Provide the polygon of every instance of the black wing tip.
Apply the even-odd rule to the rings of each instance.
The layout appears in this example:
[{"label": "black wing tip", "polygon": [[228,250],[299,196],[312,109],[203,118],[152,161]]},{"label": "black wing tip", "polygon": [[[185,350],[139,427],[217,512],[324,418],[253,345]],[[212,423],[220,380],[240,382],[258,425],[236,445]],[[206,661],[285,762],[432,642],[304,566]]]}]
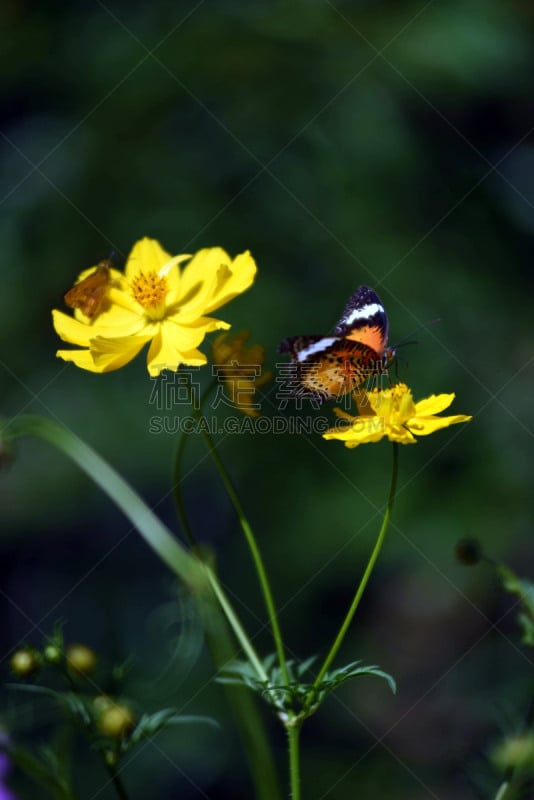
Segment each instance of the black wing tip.
[{"label": "black wing tip", "polygon": [[362,300],[364,297],[366,302],[370,300],[377,300],[381,305],[382,303],[375,289],[366,285],[360,285],[357,289],[351,296],[349,300],[349,303],[353,302],[357,299]]},{"label": "black wing tip", "polygon": [[297,337],[289,337],[280,341],[277,348],[277,353],[285,353],[292,352],[293,348],[293,343]]}]

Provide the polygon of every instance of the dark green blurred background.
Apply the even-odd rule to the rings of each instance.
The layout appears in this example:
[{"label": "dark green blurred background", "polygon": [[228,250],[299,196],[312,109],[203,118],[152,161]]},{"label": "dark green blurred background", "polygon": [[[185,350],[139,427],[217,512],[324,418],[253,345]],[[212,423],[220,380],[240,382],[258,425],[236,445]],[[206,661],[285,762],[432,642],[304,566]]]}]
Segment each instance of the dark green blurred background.
[{"label": "dark green blurred background", "polygon": [[[464,800],[493,797],[499,781],[485,758],[493,742],[521,721],[533,689],[532,658],[521,648],[514,613],[488,570],[463,568],[454,562],[454,543],[463,536],[478,536],[488,553],[533,576],[532,540],[532,248],[534,228],[534,12],[527,0],[495,0],[230,2],[70,3],[5,0],[2,4],[1,215],[2,291],[0,295],[2,414],[43,413],[68,425],[114,464],[173,528],[177,528],[169,492],[173,437],[149,434],[151,384],[142,357],[124,370],[103,376],[84,373],[54,358],[58,344],[49,316],[79,272],[114,251],[119,265],[140,236],[155,236],[172,254],[220,244],[233,254],[250,248],[260,268],[254,287],[222,311],[220,316],[266,345],[268,366],[275,365],[277,342],[290,334],[331,332],[349,295],[362,282],[377,288],[389,312],[392,343],[406,337],[423,322],[441,318],[404,351],[399,370],[418,398],[434,392],[456,392],[453,413],[473,413],[473,421],[403,448],[395,523],[339,663],[360,657],[393,673],[400,686],[395,698],[373,677],[348,685],[303,730],[305,799]],[[134,654],[130,689],[147,709],[162,704],[217,717],[221,731],[194,729],[161,737],[133,760],[124,777],[134,797],[251,798],[248,776],[228,711],[197,633],[188,635],[171,577],[105,497],[60,455],[42,443],[27,440],[18,449],[17,463],[0,477],[2,654],[24,639],[38,644],[60,618],[70,641],[84,640],[111,662]],[[325,651],[344,613],[373,542],[388,487],[391,453],[387,443],[349,451],[318,436],[233,435],[218,448],[243,497],[271,574],[284,630],[296,657]],[[185,490],[197,534],[216,549],[224,582],[242,601],[244,621],[263,653],[271,646],[262,629],[265,613],[236,521],[200,440],[188,448]],[[105,779],[85,750],[80,758],[80,798],[95,798]],[[14,733],[46,735],[46,723],[24,703]],[[268,720],[285,782],[284,733]],[[12,725],[14,698],[7,695],[4,722]],[[175,645],[170,673],[158,680]]]}]

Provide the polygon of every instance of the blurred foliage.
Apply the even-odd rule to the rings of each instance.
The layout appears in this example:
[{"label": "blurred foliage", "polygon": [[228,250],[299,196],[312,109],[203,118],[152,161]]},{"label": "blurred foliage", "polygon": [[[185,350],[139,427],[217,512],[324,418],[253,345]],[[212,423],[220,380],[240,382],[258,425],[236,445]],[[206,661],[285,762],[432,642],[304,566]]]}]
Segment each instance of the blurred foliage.
[{"label": "blurred foliage", "polygon": [[[56,359],[50,315],[80,271],[113,252],[119,265],[140,235],[155,236],[173,254],[219,244],[233,254],[249,247],[260,267],[256,286],[229,306],[227,319],[267,347],[268,367],[274,367],[278,340],[293,334],[331,332],[348,296],[362,282],[377,288],[388,309],[393,343],[437,316],[441,322],[415,334],[420,344],[404,348],[398,370],[419,398],[433,392],[457,392],[452,413],[473,413],[474,422],[403,449],[395,522],[344,656],[379,663],[396,677],[400,690],[393,700],[385,687],[347,688],[313,720],[304,743],[304,781],[320,797],[382,796],[397,800],[485,798],[486,765],[479,758],[506,711],[522,709],[532,685],[530,661],[523,659],[512,617],[492,595],[495,586],[484,571],[466,570],[453,563],[454,542],[475,534],[494,557],[523,564],[522,574],[534,574],[530,544],[532,524],[532,239],[534,232],[534,114],[532,104],[534,10],[525,0],[424,1],[362,0],[232,0],[70,3],[4,0],[0,77],[2,290],[0,294],[0,357],[3,416],[42,412],[63,421],[106,456],[174,527],[169,478],[174,437],[149,433],[151,385],[142,360],[106,376],[84,374]],[[109,503],[65,460],[42,443],[25,442],[0,482],[1,524],[2,651],[6,660],[20,641],[64,618],[71,641],[81,638],[116,660],[131,652],[149,673],[166,664],[168,638],[153,620],[175,591],[167,574]],[[218,447],[243,496],[273,577],[283,627],[298,656],[327,648],[371,546],[388,486],[390,455],[387,445],[349,451],[315,435],[227,435]],[[178,768],[153,748],[145,748],[126,777],[144,795],[198,798],[197,785],[214,797],[249,797],[239,747],[207,655],[200,655],[161,690],[170,705],[219,718],[226,729],[216,749],[189,733],[180,744],[167,734],[166,753],[181,753]],[[259,638],[265,615],[233,513],[198,440],[188,447],[185,489],[196,531],[217,550],[223,580],[243,601],[244,622]],[[262,406],[267,415],[276,412],[275,383]],[[98,778],[87,773],[85,787],[99,787]],[[35,722],[20,716],[20,728]]]}]

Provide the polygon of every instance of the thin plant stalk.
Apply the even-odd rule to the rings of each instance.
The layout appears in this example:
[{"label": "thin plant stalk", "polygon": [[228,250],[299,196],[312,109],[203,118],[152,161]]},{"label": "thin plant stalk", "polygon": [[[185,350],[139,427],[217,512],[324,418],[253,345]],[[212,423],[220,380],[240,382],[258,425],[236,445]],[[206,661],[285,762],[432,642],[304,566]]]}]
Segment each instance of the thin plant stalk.
[{"label": "thin plant stalk", "polygon": [[107,769],[113,786],[118,796],[119,800],[129,800],[129,797],[125,787],[121,779],[118,771],[115,765],[107,764]]},{"label": "thin plant stalk", "polygon": [[291,800],[300,800],[300,773],[299,750],[299,735],[303,720],[312,703],[315,694],[313,690],[317,690],[340,648],[358,607],[380,552],[389,524],[396,491],[398,468],[398,444],[393,442],[393,454],[392,475],[388,499],[381,527],[373,550],[352,602],[339,631],[314,681],[308,700],[304,705],[302,718],[295,724],[286,726],[288,734],[291,793]]},{"label": "thin plant stalk", "polygon": [[287,726],[289,757],[291,800],[300,800],[301,796],[300,767],[300,734],[302,723],[298,722]]},{"label": "thin plant stalk", "polygon": [[[359,585],[357,589],[352,602],[339,631],[321,667],[313,685],[317,689],[331,665],[340,648],[358,607],[374,567],[381,549],[389,524],[396,491],[398,468],[398,444],[393,442],[393,457],[392,474],[388,500],[381,527],[374,547]],[[309,698],[314,698],[312,693]]]},{"label": "thin plant stalk", "polygon": [[[272,593],[261,554],[249,522],[233,484],[225,467],[216,450],[212,437],[204,426],[200,427],[211,457],[224,485],[237,516],[252,556],[260,584],[268,614],[276,650],[280,667],[285,684],[289,684],[289,679],[282,636]],[[199,419],[199,412],[193,408],[193,412],[196,418]]]},{"label": "thin plant stalk", "polygon": [[222,589],[215,575],[212,570],[207,570],[208,579],[215,595],[241,646],[257,673],[261,681],[268,682],[268,677],[250,641],[244,631],[239,620]]},{"label": "thin plant stalk", "polygon": [[[173,461],[172,476],[172,488],[176,511],[184,536],[191,549],[194,549],[198,544],[187,514],[185,502],[181,488],[182,480],[182,463],[186,445],[190,436],[183,431],[178,440]],[[217,382],[213,381],[207,388],[202,399],[202,403],[206,400],[211,390],[215,387]],[[185,384],[189,397],[189,401],[193,407],[194,400],[190,383]]]},{"label": "thin plant stalk", "polygon": [[177,443],[175,455],[173,463],[172,486],[173,494],[177,515],[185,538],[189,546],[193,549],[197,544],[192,528],[189,522],[181,489],[181,464],[188,437],[183,432]]}]

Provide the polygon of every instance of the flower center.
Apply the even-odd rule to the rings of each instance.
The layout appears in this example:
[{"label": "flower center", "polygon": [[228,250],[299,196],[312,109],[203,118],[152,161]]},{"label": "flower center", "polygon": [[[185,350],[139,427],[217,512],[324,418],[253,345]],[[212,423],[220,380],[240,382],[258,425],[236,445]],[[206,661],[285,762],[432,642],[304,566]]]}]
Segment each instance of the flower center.
[{"label": "flower center", "polygon": [[160,276],[155,270],[147,273],[140,272],[131,280],[131,291],[134,298],[143,308],[148,316],[153,319],[161,319],[165,313],[165,299],[168,288],[167,281],[165,276]]}]

